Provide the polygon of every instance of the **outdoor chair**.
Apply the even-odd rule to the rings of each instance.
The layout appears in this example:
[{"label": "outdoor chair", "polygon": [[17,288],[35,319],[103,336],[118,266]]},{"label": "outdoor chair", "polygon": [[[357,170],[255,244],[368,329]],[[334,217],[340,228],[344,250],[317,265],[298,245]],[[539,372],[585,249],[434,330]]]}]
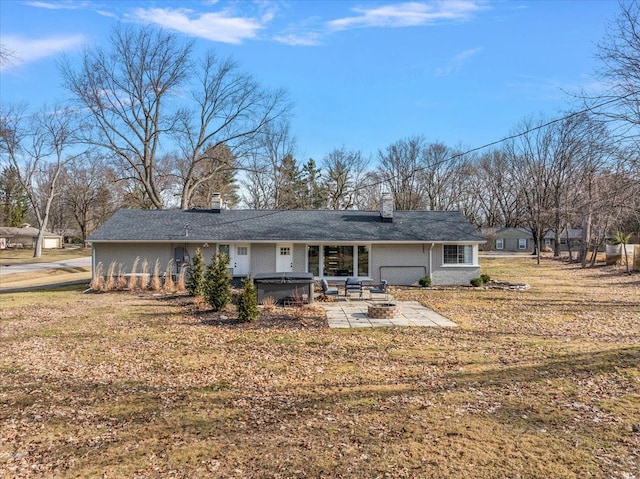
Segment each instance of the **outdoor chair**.
[{"label": "outdoor chair", "polygon": [[329,287],[328,283],[325,278],[321,279],[321,288],[324,296],[337,296],[339,292],[338,288],[334,287]]},{"label": "outdoor chair", "polygon": [[369,289],[370,297],[372,300],[373,298],[372,294],[380,294],[384,295],[384,299],[387,300],[388,298],[388,285],[386,280],[380,280],[382,281],[378,284],[373,286]]},{"label": "outdoor chair", "polygon": [[355,277],[348,277],[345,282],[345,296],[350,296],[353,294],[357,293],[359,297],[362,297],[362,282]]}]

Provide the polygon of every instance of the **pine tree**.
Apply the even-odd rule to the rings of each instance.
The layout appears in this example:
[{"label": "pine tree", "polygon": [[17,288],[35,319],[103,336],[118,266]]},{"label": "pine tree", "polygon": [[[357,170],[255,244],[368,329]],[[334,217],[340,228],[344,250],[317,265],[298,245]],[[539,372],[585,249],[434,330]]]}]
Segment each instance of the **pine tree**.
[{"label": "pine tree", "polygon": [[259,311],[257,299],[257,292],[254,284],[252,278],[247,278],[242,280],[243,289],[238,299],[238,320],[241,322],[250,322],[256,320],[259,315]]},{"label": "pine tree", "polygon": [[12,227],[20,227],[27,219],[29,210],[28,199],[23,187],[20,185],[17,171],[15,167],[11,166],[4,168],[0,174],[0,225]]},{"label": "pine tree", "polygon": [[193,260],[193,264],[190,270],[189,278],[187,284],[187,291],[192,296],[204,296],[205,292],[205,286],[204,263],[200,249],[197,248]]},{"label": "pine tree", "polygon": [[231,286],[230,288],[231,276],[228,270],[229,258],[223,254],[218,254],[213,256],[212,260],[207,268],[205,276],[205,292],[207,300],[215,311],[222,311],[229,303],[231,299]]}]

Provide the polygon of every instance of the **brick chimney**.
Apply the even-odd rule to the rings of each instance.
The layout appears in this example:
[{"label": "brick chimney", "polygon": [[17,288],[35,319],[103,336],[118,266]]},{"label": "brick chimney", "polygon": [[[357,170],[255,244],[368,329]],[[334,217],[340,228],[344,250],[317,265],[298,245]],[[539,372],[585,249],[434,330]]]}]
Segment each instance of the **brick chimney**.
[{"label": "brick chimney", "polygon": [[381,198],[381,202],[380,215],[383,222],[393,222],[393,209],[394,203],[391,194],[387,192],[383,192]]},{"label": "brick chimney", "polygon": [[211,205],[211,209],[213,213],[220,213],[222,208],[222,201],[221,194],[219,193],[214,193],[212,194]]}]

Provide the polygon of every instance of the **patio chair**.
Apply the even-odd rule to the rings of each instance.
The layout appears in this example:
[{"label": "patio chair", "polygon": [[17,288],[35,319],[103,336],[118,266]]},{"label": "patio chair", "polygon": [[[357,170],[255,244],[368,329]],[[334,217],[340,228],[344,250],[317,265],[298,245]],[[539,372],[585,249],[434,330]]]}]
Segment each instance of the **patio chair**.
[{"label": "patio chair", "polygon": [[380,280],[382,281],[378,284],[373,286],[369,289],[370,297],[372,300],[373,298],[372,294],[380,294],[384,295],[384,299],[387,300],[388,298],[388,285],[386,280]]},{"label": "patio chair", "polygon": [[339,292],[338,288],[334,287],[329,287],[328,282],[323,277],[321,280],[321,288],[324,296],[337,296]]},{"label": "patio chair", "polygon": [[355,277],[348,277],[345,282],[345,296],[350,296],[355,293],[357,293],[359,297],[362,297],[362,282]]}]

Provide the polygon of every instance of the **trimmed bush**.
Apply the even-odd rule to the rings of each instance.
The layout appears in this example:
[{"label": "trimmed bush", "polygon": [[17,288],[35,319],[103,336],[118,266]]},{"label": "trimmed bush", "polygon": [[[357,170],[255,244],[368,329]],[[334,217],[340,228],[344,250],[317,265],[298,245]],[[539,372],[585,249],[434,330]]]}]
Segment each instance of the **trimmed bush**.
[{"label": "trimmed bush", "polygon": [[491,278],[490,277],[488,274],[481,274],[480,277],[483,283],[487,283],[489,282]]},{"label": "trimmed bush", "polygon": [[241,322],[250,322],[256,320],[259,316],[259,311],[257,297],[257,292],[254,284],[251,278],[245,278],[242,282],[243,289],[239,296],[237,305],[238,309],[238,320]]},{"label": "trimmed bush", "polygon": [[425,276],[421,278],[420,278],[418,282],[421,287],[429,287],[432,285],[432,281],[430,277],[429,276]]},{"label": "trimmed bush", "polygon": [[474,278],[470,281],[471,285],[475,287],[479,287],[483,285],[484,282],[483,282],[482,278],[478,277],[479,278]]},{"label": "trimmed bush", "polygon": [[209,303],[215,311],[221,311],[231,302],[231,276],[228,270],[229,258],[223,254],[218,254],[213,256],[210,264],[207,268],[205,275],[205,295]]},{"label": "trimmed bush", "polygon": [[196,297],[203,297],[205,294],[205,280],[204,261],[199,247],[195,252],[193,259],[193,264],[190,269],[188,283],[187,281],[186,287],[189,295]]}]

